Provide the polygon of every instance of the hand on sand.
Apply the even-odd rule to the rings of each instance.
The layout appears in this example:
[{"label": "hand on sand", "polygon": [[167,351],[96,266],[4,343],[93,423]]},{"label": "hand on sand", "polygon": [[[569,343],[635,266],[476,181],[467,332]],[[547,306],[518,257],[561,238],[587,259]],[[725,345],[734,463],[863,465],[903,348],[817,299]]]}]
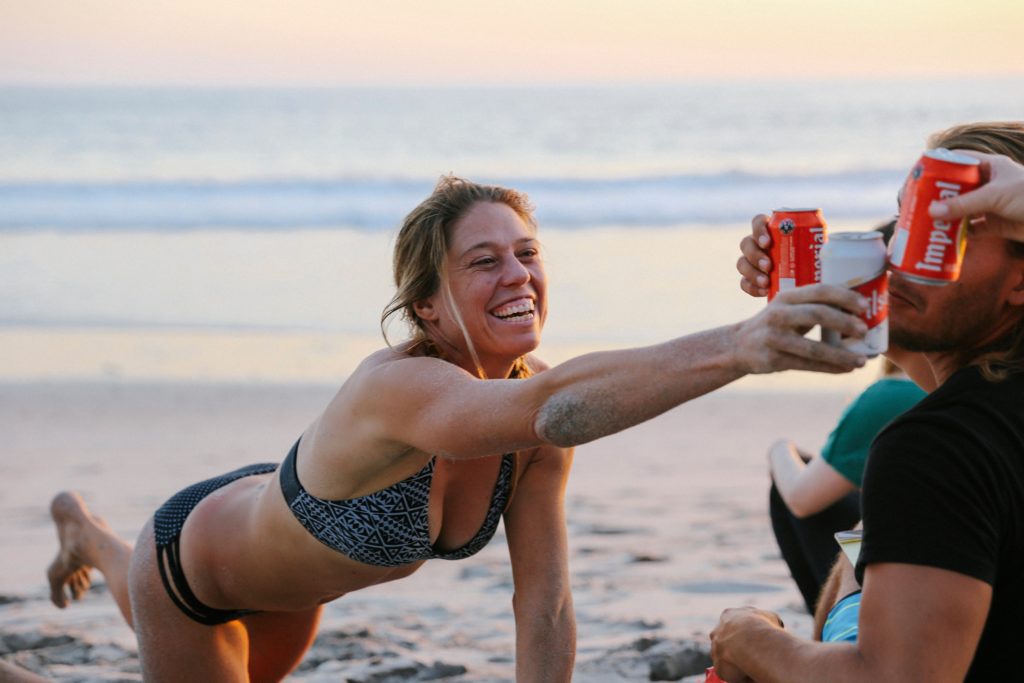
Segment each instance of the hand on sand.
[{"label": "hand on sand", "polygon": [[104,520],[91,515],[80,496],[73,492],[60,492],[51,502],[51,515],[55,523],[60,546],[57,555],[46,572],[51,591],[51,600],[59,609],[67,606],[69,597],[78,601],[88,590],[91,584],[90,575],[91,566],[87,563],[89,535],[90,529],[98,527],[110,531]]},{"label": "hand on sand", "polygon": [[1003,221],[972,221],[972,227],[977,231],[989,231],[1010,239],[1024,242],[1024,166],[1002,155],[985,154],[966,150],[956,150],[980,160],[983,185],[977,189],[947,200],[933,203],[928,209],[934,218],[954,220],[967,216],[997,215]]},{"label": "hand on sand", "polygon": [[867,361],[864,356],[805,337],[806,333],[817,324],[855,338],[862,338],[867,331],[866,324],[854,314],[866,310],[867,303],[862,296],[847,288],[817,284],[782,292],[757,315],[739,324],[736,350],[746,372],[758,374],[793,369],[833,373],[847,372],[862,366]]}]

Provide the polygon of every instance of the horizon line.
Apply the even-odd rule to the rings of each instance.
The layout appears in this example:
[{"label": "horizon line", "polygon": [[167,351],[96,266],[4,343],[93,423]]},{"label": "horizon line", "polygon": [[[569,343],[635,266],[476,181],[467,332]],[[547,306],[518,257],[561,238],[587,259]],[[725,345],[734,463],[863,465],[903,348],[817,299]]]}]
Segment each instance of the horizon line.
[{"label": "horizon line", "polygon": [[979,74],[975,73],[945,74],[854,74],[787,76],[722,75],[713,77],[703,77],[639,80],[610,80],[580,79],[561,81],[456,82],[446,81],[411,82],[405,81],[336,81],[314,82],[279,81],[256,82],[238,81],[114,81],[0,80],[0,89],[92,89],[245,90],[278,89],[282,90],[379,89],[494,89],[625,88],[677,87],[684,86],[792,84],[871,83],[941,82],[971,80],[987,81],[1024,79],[1024,69],[1016,71]]}]

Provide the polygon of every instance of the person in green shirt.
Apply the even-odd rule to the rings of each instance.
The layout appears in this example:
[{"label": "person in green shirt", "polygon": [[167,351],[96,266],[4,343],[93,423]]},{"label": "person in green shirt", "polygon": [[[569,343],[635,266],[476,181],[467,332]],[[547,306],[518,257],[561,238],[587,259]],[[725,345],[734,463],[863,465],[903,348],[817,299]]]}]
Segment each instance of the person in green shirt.
[{"label": "person in green shirt", "polygon": [[870,445],[874,438],[891,420],[917,403],[926,394],[891,361],[884,359],[883,376],[872,384],[846,408],[827,440],[819,457],[812,457],[790,440],[778,440],[768,451],[772,483],[769,506],[773,530],[781,552],[810,612],[814,613],[816,601],[836,557],[835,532],[853,528],[861,518],[859,490]]}]

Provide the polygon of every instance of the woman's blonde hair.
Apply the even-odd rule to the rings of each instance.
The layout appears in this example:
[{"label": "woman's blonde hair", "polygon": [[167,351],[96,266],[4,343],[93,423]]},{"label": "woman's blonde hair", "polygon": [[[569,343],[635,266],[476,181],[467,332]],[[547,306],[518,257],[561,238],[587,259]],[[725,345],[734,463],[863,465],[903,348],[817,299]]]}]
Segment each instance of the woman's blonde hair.
[{"label": "woman's blonde hair", "polygon": [[[1024,164],[1024,121],[1006,121],[975,123],[958,125],[932,135],[928,141],[930,148],[941,147],[1004,155],[1019,163]],[[1011,332],[999,343],[998,347],[982,355],[975,361],[986,378],[992,381],[998,381],[1006,378],[1010,372],[1024,371],[1024,317]],[[1024,258],[1024,243],[1008,241],[1008,247],[1015,258]]]},{"label": "woman's blonde hair", "polygon": [[[525,194],[509,188],[479,184],[451,175],[441,177],[431,194],[405,217],[396,239],[393,255],[393,273],[396,292],[382,312],[381,329],[386,343],[391,346],[387,331],[389,320],[398,313],[408,325],[413,345],[429,355],[441,355],[436,346],[426,335],[424,323],[415,313],[414,304],[444,289],[455,320],[462,332],[479,375],[483,378],[484,374],[472,341],[451,296],[446,268],[446,257],[454,225],[477,202],[492,202],[507,205],[531,228],[536,229],[533,208]],[[520,358],[513,369],[512,376],[522,377],[530,374],[524,359]]]}]

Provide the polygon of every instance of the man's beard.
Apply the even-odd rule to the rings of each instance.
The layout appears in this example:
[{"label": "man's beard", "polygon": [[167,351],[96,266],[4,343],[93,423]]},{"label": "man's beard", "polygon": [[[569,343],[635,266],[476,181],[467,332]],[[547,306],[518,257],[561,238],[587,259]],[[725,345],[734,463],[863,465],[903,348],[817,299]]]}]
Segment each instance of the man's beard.
[{"label": "man's beard", "polygon": [[949,336],[936,335],[908,330],[902,330],[890,324],[889,338],[890,344],[906,351],[917,352],[941,352],[960,349],[961,345],[959,341]]},{"label": "man's beard", "polygon": [[926,318],[930,325],[917,325],[918,329],[906,329],[895,319],[890,320],[890,342],[908,351],[919,352],[946,352],[953,351],[970,354],[1000,323],[1001,310],[991,304],[997,295],[996,291],[982,290],[978,291],[960,292],[956,298],[946,300],[941,310],[928,310]]},{"label": "man's beard", "polygon": [[890,296],[898,300],[892,308],[889,324],[890,341],[893,345],[911,352],[951,354],[960,362],[1008,346],[1024,318],[1024,307],[1011,304],[1004,289],[1008,282],[1003,269],[1009,267],[1016,269],[1024,265],[1024,254],[1018,257],[1014,251],[1014,257],[1009,266],[978,266],[998,269],[986,275],[978,275],[947,284],[939,291],[905,280],[901,273],[893,273],[890,282]]}]

